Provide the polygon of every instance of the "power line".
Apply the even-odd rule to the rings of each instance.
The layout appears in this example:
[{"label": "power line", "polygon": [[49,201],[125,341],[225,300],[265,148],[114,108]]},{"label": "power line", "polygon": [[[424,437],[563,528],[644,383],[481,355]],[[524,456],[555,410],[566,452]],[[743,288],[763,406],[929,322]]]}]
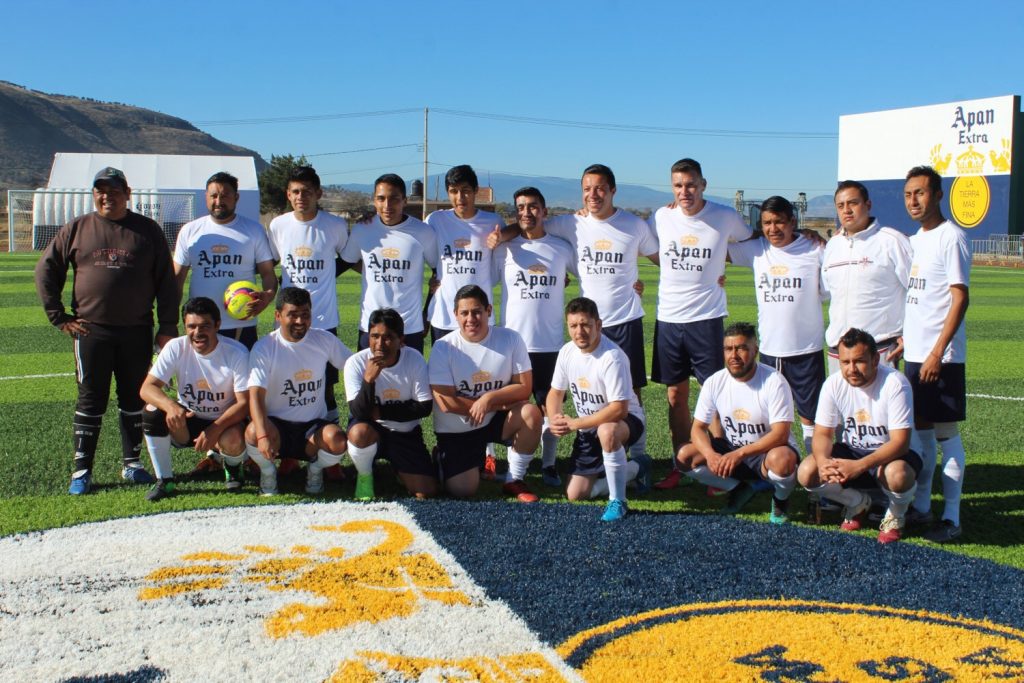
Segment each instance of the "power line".
[{"label": "power line", "polygon": [[422,143],[407,143],[409,144],[404,144],[376,147],[341,151],[310,154],[303,155],[307,158],[357,153],[364,152],[376,151],[412,147],[420,147]]},{"label": "power line", "polygon": [[197,126],[223,126],[246,125],[257,125],[279,123],[290,123],[320,121],[351,118],[358,118],[375,117],[422,112],[422,108],[406,108],[402,109],[362,112],[276,117],[198,121],[192,123]]}]

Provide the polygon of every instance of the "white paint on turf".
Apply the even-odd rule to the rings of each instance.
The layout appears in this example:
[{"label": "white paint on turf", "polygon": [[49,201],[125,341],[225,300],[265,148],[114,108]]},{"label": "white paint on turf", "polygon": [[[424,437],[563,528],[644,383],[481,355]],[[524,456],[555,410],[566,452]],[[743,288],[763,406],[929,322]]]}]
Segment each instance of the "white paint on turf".
[{"label": "white paint on turf", "polygon": [[366,673],[382,678],[444,670],[476,675],[488,669],[503,672],[504,680],[523,680],[540,673],[554,680],[578,680],[577,675],[502,602],[491,599],[401,505],[332,503],[191,511],[117,520],[0,538],[0,680],[46,680],[131,673],[149,666],[161,670],[169,681],[237,681],[242,679],[320,681]]}]

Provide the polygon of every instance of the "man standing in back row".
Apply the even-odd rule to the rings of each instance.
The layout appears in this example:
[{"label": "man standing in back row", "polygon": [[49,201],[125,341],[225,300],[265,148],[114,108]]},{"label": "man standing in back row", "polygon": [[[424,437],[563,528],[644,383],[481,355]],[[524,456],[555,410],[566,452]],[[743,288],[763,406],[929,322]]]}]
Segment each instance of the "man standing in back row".
[{"label": "man standing in back row", "polygon": [[[153,303],[156,299],[158,324],[156,342],[161,348],[177,334],[177,295],[167,240],[157,222],[129,210],[131,192],[123,172],[108,166],[95,175],[92,192],[96,210],[61,227],[35,268],[36,287],[48,318],[53,325],[74,339],[78,396],[73,420],[74,470],[69,488],[70,495],[83,495],[91,491],[93,462],[103,416],[107,409],[111,377],[116,377],[122,449],[122,479],[137,484],[149,484],[155,481],[140,463],[143,401],[138,394],[150,364],[153,345]],[[70,315],[61,300],[69,265],[75,270]]]}]

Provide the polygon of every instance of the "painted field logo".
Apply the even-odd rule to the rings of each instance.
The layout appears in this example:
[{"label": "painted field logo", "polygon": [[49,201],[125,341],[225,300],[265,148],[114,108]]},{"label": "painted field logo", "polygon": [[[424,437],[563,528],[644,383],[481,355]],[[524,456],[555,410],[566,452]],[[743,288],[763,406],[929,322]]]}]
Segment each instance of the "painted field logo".
[{"label": "painted field logo", "polygon": [[980,175],[958,176],[950,187],[949,198],[950,210],[955,221],[965,228],[973,228],[982,222],[987,214],[990,206],[990,191],[986,178]]},{"label": "painted field logo", "polygon": [[758,600],[686,605],[626,617],[576,635],[558,647],[558,653],[588,681],[648,680],[797,681],[836,683],[850,681],[943,681],[1024,680],[1024,632],[987,622],[958,619],[936,613],[872,606],[803,601]]},{"label": "painted field logo", "polygon": [[380,652],[362,652],[360,658],[343,663],[327,683],[347,683],[351,681],[453,681],[477,681],[489,683],[539,683],[547,681],[566,681],[567,679],[540,654],[518,654],[499,657],[479,657],[445,660],[420,657],[402,657]]}]

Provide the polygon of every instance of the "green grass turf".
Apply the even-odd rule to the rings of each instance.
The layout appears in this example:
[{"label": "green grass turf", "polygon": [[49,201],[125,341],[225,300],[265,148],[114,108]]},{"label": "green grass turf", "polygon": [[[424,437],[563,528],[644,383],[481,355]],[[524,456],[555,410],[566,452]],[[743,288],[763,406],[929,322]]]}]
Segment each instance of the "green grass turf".
[{"label": "green grass turf", "polygon": [[[260,500],[251,484],[243,494],[228,494],[217,481],[183,482],[178,496],[154,505],[145,501],[143,489],[120,482],[116,409],[112,401],[102,431],[95,472],[98,491],[93,495],[73,499],[65,493],[70,471],[70,421],[75,395],[70,341],[48,325],[36,296],[31,272],[38,254],[0,255],[0,304],[4,313],[0,322],[0,461],[0,536],[111,518],[175,510],[272,503],[303,503],[312,500],[302,493],[302,479],[283,479],[281,497]],[[969,461],[962,511],[967,540],[948,549],[1024,568],[1024,466],[1018,421],[1023,402],[971,397],[963,433]],[[1024,365],[1016,355],[1024,321],[1018,293],[1024,283],[1024,272],[991,268],[975,268],[972,274],[971,305],[968,314],[968,389],[970,393],[1024,398]],[[661,513],[677,513],[682,525],[690,514],[714,514],[723,500],[709,498],[702,487],[691,485],[667,492],[656,491],[630,501],[632,509]],[[643,391],[649,426],[648,449],[656,459],[655,478],[667,473],[670,451],[664,390],[652,384]],[[730,320],[756,321],[752,276],[749,270],[730,267],[727,272]],[[355,349],[360,284],[354,272],[339,277],[343,341]],[[640,268],[645,285],[645,326],[648,342],[652,338],[658,269],[648,264]],[[378,496],[388,499],[401,498],[404,493],[382,465],[377,478]],[[326,499],[350,499],[355,485],[351,476],[342,483],[328,482]],[[542,486],[537,473],[527,479],[546,504],[564,501],[563,492]],[[767,520],[768,496],[763,494],[753,501],[744,517],[761,523]],[[199,458],[194,452],[175,451],[175,470],[188,471]],[[793,510],[796,523],[805,523],[806,496],[799,490],[794,495]],[[499,484],[483,482],[480,498],[502,498]],[[559,458],[568,458],[569,439],[561,440]],[[270,315],[262,316],[260,333],[270,330]],[[831,532],[837,519],[831,518],[822,532]],[[58,376],[16,379],[24,375],[53,375]],[[941,496],[936,495],[935,510],[941,510]],[[911,534],[906,542],[921,543]],[[427,428],[428,446],[434,439]]]}]

